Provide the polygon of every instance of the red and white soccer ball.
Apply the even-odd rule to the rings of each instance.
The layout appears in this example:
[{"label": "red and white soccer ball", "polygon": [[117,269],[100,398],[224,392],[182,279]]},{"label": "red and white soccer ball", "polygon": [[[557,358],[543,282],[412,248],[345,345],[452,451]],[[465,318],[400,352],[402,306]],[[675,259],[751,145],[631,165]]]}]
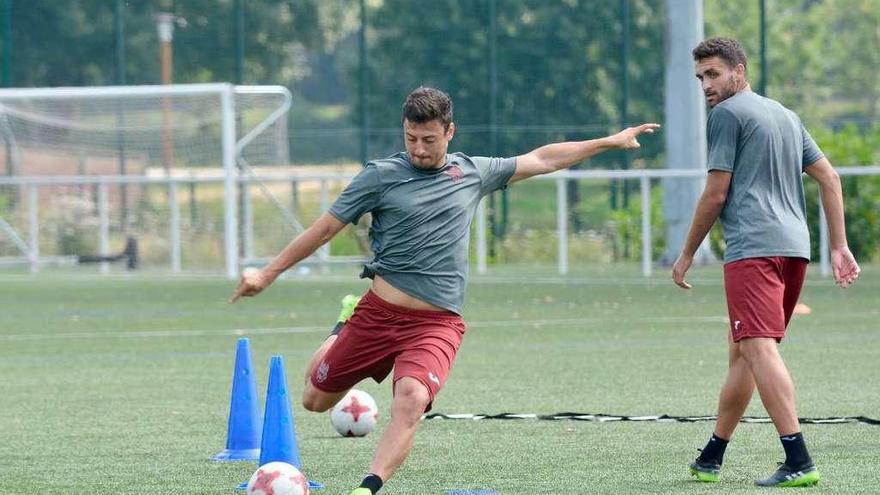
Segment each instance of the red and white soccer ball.
[{"label": "red and white soccer ball", "polygon": [[249,480],[246,489],[246,495],[309,495],[308,482],[304,475],[293,465],[283,462],[269,462],[259,467]]},{"label": "red and white soccer ball", "polygon": [[330,415],[332,425],[340,435],[348,437],[361,437],[366,435],[375,428],[378,416],[378,410],[375,400],[367,393],[360,390],[352,389],[332,408]]}]

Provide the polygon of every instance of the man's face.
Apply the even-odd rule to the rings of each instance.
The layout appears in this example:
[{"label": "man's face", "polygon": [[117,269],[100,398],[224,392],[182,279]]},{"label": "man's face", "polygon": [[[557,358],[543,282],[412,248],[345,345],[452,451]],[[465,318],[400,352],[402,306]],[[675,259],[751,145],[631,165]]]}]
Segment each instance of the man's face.
[{"label": "man's face", "polygon": [[696,62],[696,77],[700,80],[707,104],[712,107],[732,96],[744,86],[745,76],[745,69],[742,63],[733,68],[729,67],[725,61],[718,57],[710,57]]},{"label": "man's face", "polygon": [[420,169],[426,170],[439,168],[444,166],[448,145],[454,134],[454,124],[450,123],[448,129],[444,129],[444,126],[440,120],[434,120],[424,123],[413,123],[404,118],[404,134],[406,149],[410,156],[413,165]]}]

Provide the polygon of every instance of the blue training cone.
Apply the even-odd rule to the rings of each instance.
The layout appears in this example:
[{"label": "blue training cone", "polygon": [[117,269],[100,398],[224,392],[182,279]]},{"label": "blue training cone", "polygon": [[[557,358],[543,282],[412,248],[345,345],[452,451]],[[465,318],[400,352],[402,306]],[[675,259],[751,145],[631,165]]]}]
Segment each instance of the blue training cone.
[{"label": "blue training cone", "polygon": [[226,461],[257,460],[260,455],[260,447],[262,423],[261,423],[255,377],[253,372],[248,338],[242,338],[238,340],[233,376],[227,434],[226,449],[211,458],[216,461]]},{"label": "blue training cone", "polygon": [[[270,370],[266,398],[261,447],[258,466],[271,462],[287,462],[303,472],[297,444],[294,419],[290,405],[290,399],[288,395],[282,356],[277,355],[271,357]],[[310,490],[323,488],[323,485],[310,480],[309,485]],[[246,489],[247,481],[238,486],[239,489]]]}]

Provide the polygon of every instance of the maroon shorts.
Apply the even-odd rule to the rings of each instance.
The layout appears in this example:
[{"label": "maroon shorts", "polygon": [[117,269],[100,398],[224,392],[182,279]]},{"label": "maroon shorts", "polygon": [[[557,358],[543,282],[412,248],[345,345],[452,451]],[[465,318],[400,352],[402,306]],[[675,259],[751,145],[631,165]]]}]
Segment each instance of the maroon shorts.
[{"label": "maroon shorts", "polygon": [[778,342],[782,340],[801,291],[805,277],[808,260],[796,257],[763,257],[744,259],[724,264],[724,278],[731,332],[732,342],[738,342],[745,338],[773,338]]},{"label": "maroon shorts", "polygon": [[369,290],[363,297],[335,341],[311,375],[311,382],[317,389],[331,393],[348,390],[363,379],[370,377],[380,383],[394,368],[394,384],[402,377],[415,378],[428,388],[431,402],[425,410],[430,410],[432,402],[445,383],[467,327],[459,315],[443,311],[413,310],[388,303]]}]

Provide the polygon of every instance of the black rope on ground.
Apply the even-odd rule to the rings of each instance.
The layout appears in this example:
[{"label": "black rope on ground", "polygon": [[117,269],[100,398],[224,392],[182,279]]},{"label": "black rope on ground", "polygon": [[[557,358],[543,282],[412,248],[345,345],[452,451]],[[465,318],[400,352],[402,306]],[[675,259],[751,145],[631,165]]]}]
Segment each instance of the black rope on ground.
[{"label": "black rope on ground", "polygon": [[[665,422],[693,422],[712,421],[716,420],[717,416],[678,416],[664,415],[624,416],[616,415],[583,413],[563,412],[550,415],[544,415],[525,413],[477,414],[447,414],[437,413],[427,414],[423,418],[427,420],[443,419],[452,420],[522,420],[526,419],[543,420],[563,420],[601,422],[624,421]],[[808,418],[799,418],[800,424],[839,424],[858,423],[870,425],[880,425],[880,420],[862,416],[844,416],[840,417]],[[771,419],[767,417],[758,417],[748,416],[742,418],[741,423],[771,423]]]}]

